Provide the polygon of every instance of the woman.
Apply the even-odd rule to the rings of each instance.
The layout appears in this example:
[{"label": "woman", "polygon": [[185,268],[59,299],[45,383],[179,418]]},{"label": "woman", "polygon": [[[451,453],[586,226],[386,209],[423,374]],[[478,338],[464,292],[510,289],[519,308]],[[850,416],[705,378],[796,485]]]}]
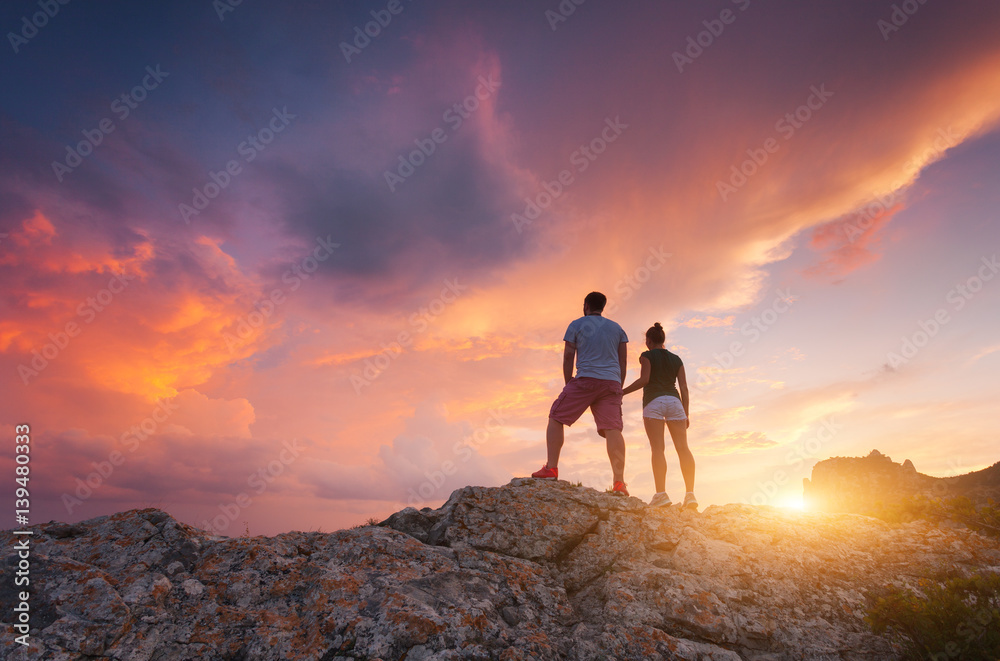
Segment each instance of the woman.
[{"label": "woman", "polygon": [[652,463],[656,492],[649,504],[651,506],[668,506],[672,504],[665,490],[667,466],[664,450],[664,425],[668,428],[678,456],[686,488],[683,506],[697,508],[698,504],[693,492],[695,477],[695,462],[687,443],[689,399],[685,370],[680,357],[664,348],[665,332],[658,321],[646,332],[645,343],[648,350],[640,355],[641,375],[623,391],[623,395],[643,388],[643,421],[652,451]]}]

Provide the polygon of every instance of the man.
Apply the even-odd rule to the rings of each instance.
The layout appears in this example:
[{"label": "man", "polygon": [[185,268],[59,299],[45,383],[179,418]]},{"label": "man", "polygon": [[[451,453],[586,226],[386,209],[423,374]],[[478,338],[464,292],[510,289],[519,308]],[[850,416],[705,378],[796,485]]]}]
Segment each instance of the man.
[{"label": "man", "polygon": [[[565,344],[563,364],[565,387],[551,407],[546,435],[548,462],[531,476],[535,478],[558,479],[558,460],[564,441],[564,425],[572,425],[589,406],[592,411],[599,434],[606,438],[607,449],[613,472],[613,493],[628,496],[624,479],[625,447],[622,431],[622,391],[626,370],[628,337],[620,326],[602,315],[607,300],[606,296],[598,292],[592,292],[585,297],[583,309],[584,316],[570,323],[564,337]],[[572,377],[574,358],[577,366],[576,378]]]}]

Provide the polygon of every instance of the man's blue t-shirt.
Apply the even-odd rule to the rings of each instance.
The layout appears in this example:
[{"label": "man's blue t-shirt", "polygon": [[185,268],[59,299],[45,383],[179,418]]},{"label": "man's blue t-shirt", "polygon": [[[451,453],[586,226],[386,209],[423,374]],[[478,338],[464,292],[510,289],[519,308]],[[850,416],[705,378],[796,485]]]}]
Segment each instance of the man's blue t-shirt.
[{"label": "man's blue t-shirt", "polygon": [[629,342],[624,331],[617,323],[602,316],[593,314],[576,319],[570,323],[563,340],[575,343],[577,348],[576,361],[577,377],[590,377],[621,382],[621,376],[618,349],[620,342]]}]

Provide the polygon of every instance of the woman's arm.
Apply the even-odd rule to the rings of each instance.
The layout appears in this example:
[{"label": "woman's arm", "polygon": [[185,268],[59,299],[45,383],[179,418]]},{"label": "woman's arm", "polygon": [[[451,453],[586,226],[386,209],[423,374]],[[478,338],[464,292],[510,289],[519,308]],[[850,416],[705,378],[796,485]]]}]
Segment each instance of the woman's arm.
[{"label": "woman's arm", "polygon": [[677,380],[681,397],[681,401],[687,418],[687,428],[690,424],[689,403],[689,394],[685,370],[682,363],[678,370],[677,376]]},{"label": "woman's arm", "polygon": [[628,394],[637,390],[648,384],[651,371],[651,365],[648,359],[644,356],[640,356],[641,372],[639,377],[631,384],[622,391],[624,395]]}]

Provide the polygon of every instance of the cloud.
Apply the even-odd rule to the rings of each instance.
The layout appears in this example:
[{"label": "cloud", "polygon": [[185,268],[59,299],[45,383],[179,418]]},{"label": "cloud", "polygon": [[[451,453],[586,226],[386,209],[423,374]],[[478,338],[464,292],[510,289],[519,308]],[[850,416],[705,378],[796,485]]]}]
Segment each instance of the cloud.
[{"label": "cloud", "polygon": [[490,413],[475,430],[467,423],[448,423],[442,407],[431,402],[423,402],[405,424],[405,431],[377,449],[375,462],[369,465],[352,465],[330,460],[313,461],[303,472],[303,480],[313,487],[318,497],[330,499],[379,500],[396,500],[418,508],[445,500],[454,489],[467,485],[499,485],[511,477],[480,452],[483,447],[502,444],[504,417]]},{"label": "cloud", "polygon": [[725,327],[731,326],[736,316],[730,315],[723,318],[711,316],[701,317],[693,317],[682,322],[681,325],[691,328],[702,328]]},{"label": "cloud", "polygon": [[392,95],[386,96],[385,82],[379,76],[357,79],[353,97],[356,111],[309,126],[309,131],[341,146],[357,142],[357,134],[366,135],[363,157],[358,150],[322,152],[303,159],[300,153],[269,161],[262,169],[270,192],[283,212],[286,227],[304,239],[329,235],[346,247],[325,273],[341,300],[379,303],[382,285],[390,285],[394,292],[469,271],[498,267],[528,252],[509,228],[509,211],[521,204],[518,194],[523,175],[510,161],[511,130],[497,108],[505,91],[499,57],[480,42],[474,27],[460,37],[447,40],[425,39],[413,44],[414,55],[392,75]]},{"label": "cloud", "polygon": [[170,416],[170,423],[175,431],[182,430],[189,435],[204,438],[220,437],[237,438],[251,438],[250,427],[256,418],[253,407],[245,397],[231,400],[213,399],[202,393],[192,389],[187,389],[180,392],[171,400],[176,412]]},{"label": "cloud", "polygon": [[880,258],[881,236],[882,229],[905,207],[900,202],[887,208],[880,203],[874,208],[866,207],[856,213],[848,220],[841,220],[819,226],[813,229],[810,245],[812,249],[821,252],[825,255],[821,262],[805,269],[806,276],[838,279],[875,261]]},{"label": "cloud", "polygon": [[698,447],[698,453],[708,455],[718,455],[734,453],[752,452],[758,450],[770,448],[779,444],[772,440],[762,431],[748,431],[742,430],[728,433],[721,437],[699,442]]},{"label": "cloud", "polygon": [[[227,400],[210,398],[194,390],[185,390],[173,399],[153,405],[142,419],[134,419],[111,435],[94,433],[82,428],[72,428],[57,432],[46,431],[44,426],[36,426],[33,438],[35,461],[49,472],[50,478],[36,486],[38,500],[46,504],[39,513],[69,521],[128,508],[138,501],[167,500],[177,503],[204,503],[246,489],[248,477],[275,461],[286,461],[291,455],[283,451],[290,439],[250,438],[249,425],[253,419],[253,410],[245,399]],[[287,477],[274,491],[290,488],[296,483],[294,477]]]},{"label": "cloud", "polygon": [[968,360],[969,363],[973,363],[979,361],[979,360],[995,353],[1000,352],[1000,345],[992,345],[984,348],[979,351]]}]

